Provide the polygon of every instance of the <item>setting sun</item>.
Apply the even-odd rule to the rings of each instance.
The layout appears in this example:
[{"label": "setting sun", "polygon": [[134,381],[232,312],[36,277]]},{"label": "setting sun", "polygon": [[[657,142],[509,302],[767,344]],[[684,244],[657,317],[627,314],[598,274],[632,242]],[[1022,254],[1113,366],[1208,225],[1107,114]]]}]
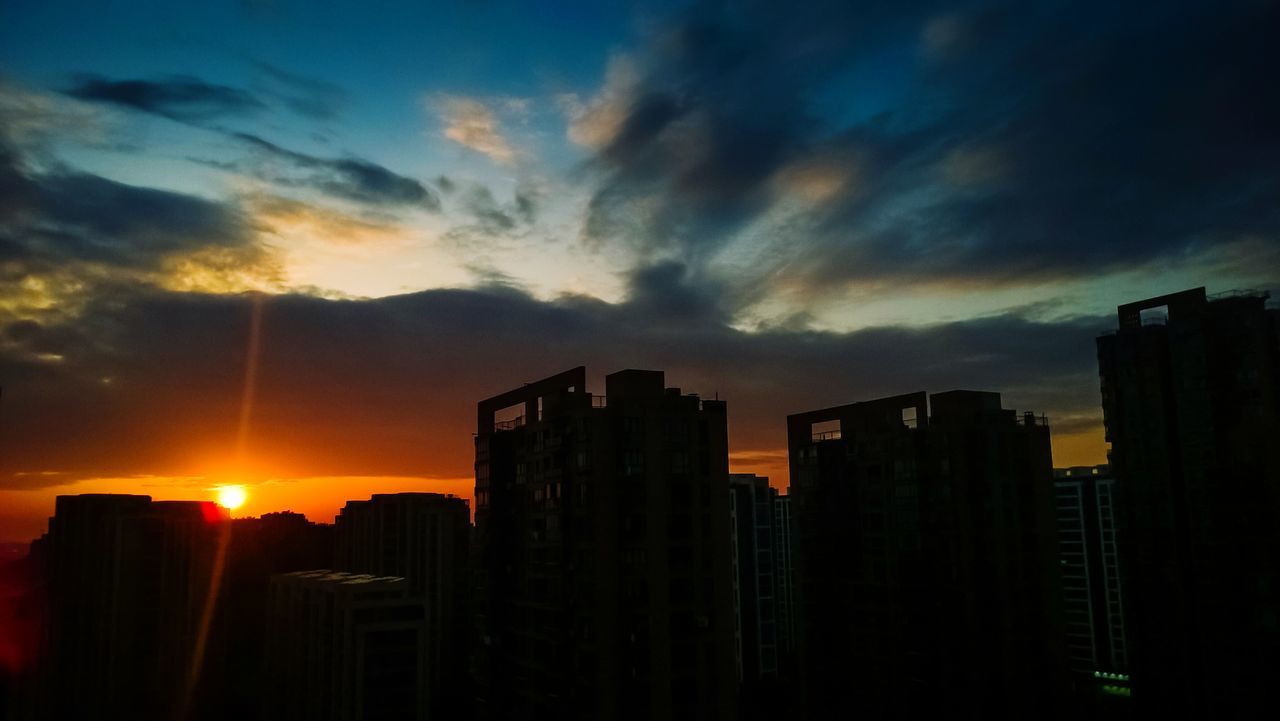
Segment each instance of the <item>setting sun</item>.
[{"label": "setting sun", "polygon": [[216,489],[217,495],[217,501],[219,505],[230,510],[236,509],[243,505],[246,500],[247,496],[244,486],[234,485],[222,486]]}]

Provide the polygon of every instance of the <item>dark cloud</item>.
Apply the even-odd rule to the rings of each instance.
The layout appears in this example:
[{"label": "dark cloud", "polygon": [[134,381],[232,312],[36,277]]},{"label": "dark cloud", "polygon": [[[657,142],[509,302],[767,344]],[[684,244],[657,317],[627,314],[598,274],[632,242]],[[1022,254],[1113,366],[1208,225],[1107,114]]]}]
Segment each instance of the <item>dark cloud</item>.
[{"label": "dark cloud", "polygon": [[439,209],[439,198],[418,180],[398,174],[378,164],[357,157],[323,158],[288,149],[253,134],[229,131],[227,136],[250,148],[255,157],[248,160],[229,163],[218,161],[197,161],[223,168],[240,170],[277,184],[312,188],[330,196],[357,202],[378,205],[417,206],[433,211]]},{"label": "dark cloud", "polygon": [[513,215],[500,208],[491,191],[485,186],[476,185],[471,188],[464,201],[467,211],[475,218],[483,232],[490,233],[499,233],[512,230],[516,225],[516,220]]},{"label": "dark cloud", "polygon": [[180,193],[124,184],[88,173],[68,171],[35,172],[24,166],[15,153],[0,152],[0,248],[0,276],[19,277],[40,267],[48,269],[83,261],[111,266],[154,269],[168,256],[207,247],[248,248],[255,242],[248,221],[235,206]]},{"label": "dark cloud", "polygon": [[5,378],[6,433],[0,440],[0,478],[11,488],[15,473],[49,469],[84,474],[170,473],[190,467],[193,458],[226,455],[234,442],[251,306],[262,302],[263,342],[250,452],[277,461],[298,475],[389,474],[469,476],[475,400],[581,363],[588,365],[597,389],[604,373],[626,367],[664,368],[672,385],[728,399],[734,450],[776,449],[784,445],[784,416],[791,412],[918,389],[980,388],[1005,391],[1009,405],[1097,423],[1093,338],[1104,318],[1041,323],[1010,315],[924,328],[882,327],[844,334],[782,329],[747,334],[709,317],[672,323],[670,311],[652,302],[682,270],[662,265],[638,277],[633,300],[615,305],[575,295],[542,302],[515,288],[501,284],[473,290],[438,290],[373,300],[334,301],[302,296],[216,296],[165,293],[145,288],[88,306],[75,320],[40,332],[43,352],[60,354],[58,362],[41,362],[0,343],[0,378]]},{"label": "dark cloud", "polygon": [[998,282],[1082,276],[1222,253],[1246,237],[1272,260],[1280,259],[1280,95],[1273,77],[1280,55],[1271,29],[1280,26],[1280,3],[1247,1],[1166,4],[1144,9],[1111,3],[987,3],[959,8],[930,4],[818,2],[792,5],[697,3],[652,40],[637,62],[640,77],[617,102],[626,115],[592,162],[600,177],[583,230],[593,242],[629,242],[649,257],[675,254],[698,266],[756,222],[777,223],[775,262],[760,265],[760,273],[814,289],[896,278]]},{"label": "dark cloud", "polygon": [[267,107],[262,101],[246,91],[223,85],[208,83],[196,77],[177,75],[151,80],[132,79],[114,80],[94,75],[83,75],[76,78],[66,94],[82,100],[118,105],[188,123],[206,122],[220,117],[254,113]]},{"label": "dark cloud", "polygon": [[[537,193],[531,188],[517,187],[510,202],[500,202],[486,185],[471,183],[456,197],[460,207],[474,222],[459,225],[450,230],[449,237],[459,243],[467,245],[491,243],[497,237],[510,235],[516,232],[525,230],[536,221],[538,208]],[[447,185],[440,185],[451,193],[458,185],[449,180]]]}]

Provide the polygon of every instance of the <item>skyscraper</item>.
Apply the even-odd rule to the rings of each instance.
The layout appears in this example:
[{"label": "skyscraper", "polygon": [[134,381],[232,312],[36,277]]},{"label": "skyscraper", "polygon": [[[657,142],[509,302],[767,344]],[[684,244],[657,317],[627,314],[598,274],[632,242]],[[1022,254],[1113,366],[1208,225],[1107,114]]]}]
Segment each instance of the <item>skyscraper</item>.
[{"label": "skyscraper", "polygon": [[262,711],[262,702],[268,691],[263,656],[269,581],[273,574],[333,566],[333,525],[312,523],[301,514],[289,512],[274,512],[257,517],[237,518],[231,521],[230,540],[220,595],[207,637],[202,669],[195,694],[188,710],[190,719],[249,719],[258,717]]},{"label": "skyscraper", "polygon": [[795,582],[805,714],[814,719],[834,709],[854,709],[870,718],[1051,718],[1058,712],[1063,672],[1049,431],[1044,418],[1003,409],[998,393],[955,391],[935,394],[915,393],[788,416],[788,435],[795,535]]},{"label": "skyscraper", "polygon": [[1276,708],[1280,700],[1280,573],[1280,463],[1274,448],[1280,432],[1280,311],[1266,308],[1267,293],[1235,291],[1212,298],[1199,288],[1119,306],[1119,329],[1097,341],[1105,426],[1120,508],[1119,541],[1124,563],[1126,622],[1135,709],[1143,717],[1196,718],[1253,718],[1259,709]]},{"label": "skyscraper", "polygon": [[729,493],[725,404],[665,388],[661,371],[626,370],[607,376],[605,397],[587,393],[585,368],[580,367],[479,402],[476,444],[476,555],[482,653],[479,710],[488,719],[730,719],[736,682],[733,657],[733,610],[729,572]]},{"label": "skyscraper", "polygon": [[427,718],[428,664],[423,598],[414,595],[406,578],[349,573],[327,570],[312,570],[274,575],[270,582],[266,644],[267,708],[270,719],[326,719],[334,721],[421,721]]},{"label": "skyscraper", "polygon": [[740,702],[746,718],[769,718],[784,710],[780,679],[786,660],[785,628],[780,616],[786,605],[779,600],[785,593],[790,578],[786,575],[787,563],[778,555],[787,551],[787,540],[780,537],[786,527],[779,522],[778,492],[770,486],[767,478],[750,474],[730,474],[730,528],[735,630],[735,657],[741,688]]},{"label": "skyscraper", "polygon": [[227,528],[226,514],[207,502],[152,502],[148,496],[88,494],[58,497],[47,539],[50,616],[43,663],[47,664],[42,694],[34,704],[41,718],[125,717],[143,719],[170,718],[184,710],[198,664],[200,622],[211,593],[215,593],[214,572],[219,536]]},{"label": "skyscraper", "polygon": [[454,496],[430,493],[374,494],[369,501],[349,501],[336,518],[338,568],[358,573],[405,577],[413,596],[422,598],[426,606],[425,642],[427,646],[430,708],[432,719],[462,716],[469,700],[468,677],[468,645],[471,617],[468,598],[470,511],[466,500]]},{"label": "skyscraper", "polygon": [[1063,590],[1063,607],[1069,663],[1076,688],[1088,701],[1098,694],[1129,696],[1129,672],[1124,624],[1124,596],[1121,581],[1121,559],[1118,548],[1116,490],[1108,465],[1055,469],[1056,508]]}]

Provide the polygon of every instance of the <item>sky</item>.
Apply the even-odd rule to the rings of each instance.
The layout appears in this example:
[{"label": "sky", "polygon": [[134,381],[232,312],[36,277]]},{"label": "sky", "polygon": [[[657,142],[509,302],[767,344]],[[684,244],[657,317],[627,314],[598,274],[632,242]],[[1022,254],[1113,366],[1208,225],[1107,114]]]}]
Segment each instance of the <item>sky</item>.
[{"label": "sky", "polygon": [[785,414],[918,390],[982,389],[1003,392],[1006,406],[1049,416],[1055,466],[1105,463],[1094,340],[1113,326],[1116,305],[1190,287],[1280,289],[1280,54],[1280,2],[672,2],[668,3],[342,2],[0,2],[0,540],[26,540],[42,532],[56,494],[142,492],[159,499],[209,498],[218,484],[245,484],[247,515],[289,508],[327,522],[345,500],[406,489],[471,495],[474,403],[483,398],[581,364],[598,392],[607,373],[627,367],[665,369],[668,385],[728,400],[732,471],[762,473],[786,487]]}]

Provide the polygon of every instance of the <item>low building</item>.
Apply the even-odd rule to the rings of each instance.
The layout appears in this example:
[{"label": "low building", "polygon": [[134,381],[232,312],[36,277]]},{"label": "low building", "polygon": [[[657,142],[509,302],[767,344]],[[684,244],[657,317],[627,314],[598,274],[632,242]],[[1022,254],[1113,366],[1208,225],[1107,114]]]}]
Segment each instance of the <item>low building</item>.
[{"label": "low building", "polygon": [[268,717],[280,719],[328,719],[336,721],[421,720],[428,718],[428,663],[425,608],[422,598],[411,593],[410,584],[403,577],[367,575],[327,570],[312,570],[274,575],[270,581],[266,646],[267,702]]}]

